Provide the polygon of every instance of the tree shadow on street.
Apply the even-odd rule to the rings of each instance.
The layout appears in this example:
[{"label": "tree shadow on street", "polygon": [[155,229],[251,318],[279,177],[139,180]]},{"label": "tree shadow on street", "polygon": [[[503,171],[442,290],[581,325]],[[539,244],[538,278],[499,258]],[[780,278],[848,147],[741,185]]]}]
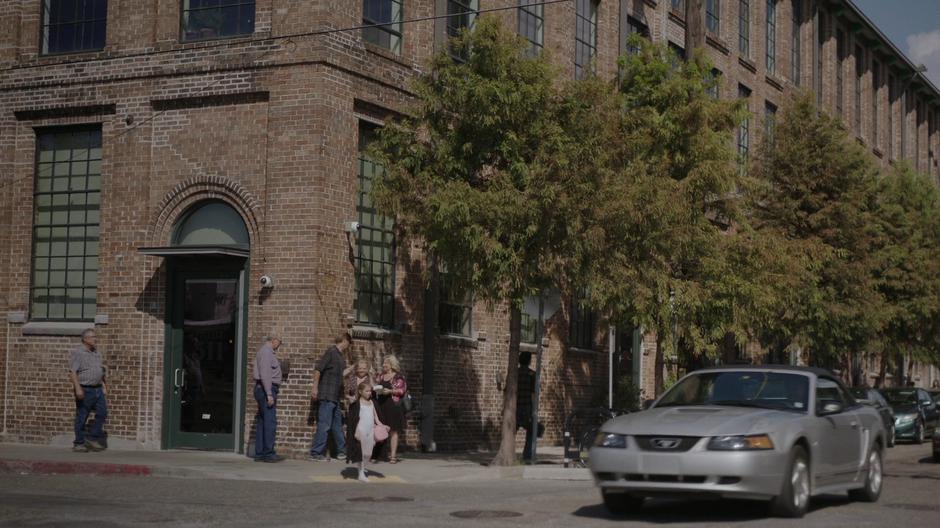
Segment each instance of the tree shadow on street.
[{"label": "tree shadow on street", "polygon": [[[572,514],[577,517],[600,519],[606,519],[614,521],[627,520],[638,521],[655,524],[696,523],[725,523],[760,520],[771,517],[768,503],[763,501],[733,500],[682,500],[658,499],[647,499],[642,509],[634,513],[620,516],[609,513],[602,504],[581,507]],[[850,501],[845,495],[823,495],[812,499],[808,515],[823,509],[847,505]]]}]

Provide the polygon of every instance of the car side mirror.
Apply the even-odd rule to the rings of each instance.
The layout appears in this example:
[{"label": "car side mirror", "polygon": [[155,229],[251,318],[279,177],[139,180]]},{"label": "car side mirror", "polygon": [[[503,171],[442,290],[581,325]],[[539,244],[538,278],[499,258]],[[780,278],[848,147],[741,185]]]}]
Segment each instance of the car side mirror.
[{"label": "car side mirror", "polygon": [[642,405],[642,409],[645,410],[649,409],[655,401],[654,399],[647,399],[643,401]]},{"label": "car side mirror", "polygon": [[820,416],[826,416],[833,415],[841,413],[844,409],[843,404],[836,402],[826,402],[819,408],[817,414]]}]

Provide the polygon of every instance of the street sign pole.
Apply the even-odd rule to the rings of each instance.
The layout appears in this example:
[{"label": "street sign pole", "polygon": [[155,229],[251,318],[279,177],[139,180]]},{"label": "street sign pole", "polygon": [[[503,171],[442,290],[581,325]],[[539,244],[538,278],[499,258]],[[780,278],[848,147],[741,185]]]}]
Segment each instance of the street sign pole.
[{"label": "street sign pole", "polygon": [[543,318],[544,314],[544,292],[539,295],[539,302],[536,337],[536,362],[535,387],[533,399],[531,425],[532,443],[531,464],[536,464],[536,456],[538,436],[538,415],[540,392],[540,386],[542,366],[542,342],[544,330]]}]

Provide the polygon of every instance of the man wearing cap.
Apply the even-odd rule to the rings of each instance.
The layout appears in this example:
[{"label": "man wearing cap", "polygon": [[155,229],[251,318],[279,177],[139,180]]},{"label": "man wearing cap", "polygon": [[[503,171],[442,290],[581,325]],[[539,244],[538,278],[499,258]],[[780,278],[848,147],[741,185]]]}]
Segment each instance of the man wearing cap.
[{"label": "man wearing cap", "polygon": [[277,350],[281,344],[281,338],[271,336],[267,338],[263,346],[257,351],[254,363],[253,377],[255,381],[254,396],[258,405],[258,411],[256,418],[255,462],[278,462],[284,459],[275,453],[275,443],[277,424],[277,418],[276,407],[279,388],[282,381],[282,373],[280,363],[276,355]]},{"label": "man wearing cap", "polygon": [[[76,413],[74,426],[75,436],[72,449],[77,452],[100,451],[106,449],[102,441],[103,429],[107,416],[105,372],[101,357],[96,348],[96,334],[94,329],[88,328],[81,333],[82,344],[70,352],[69,361],[69,375],[75,397]],[[84,432],[85,424],[92,410],[95,412],[94,425],[87,441]]]}]

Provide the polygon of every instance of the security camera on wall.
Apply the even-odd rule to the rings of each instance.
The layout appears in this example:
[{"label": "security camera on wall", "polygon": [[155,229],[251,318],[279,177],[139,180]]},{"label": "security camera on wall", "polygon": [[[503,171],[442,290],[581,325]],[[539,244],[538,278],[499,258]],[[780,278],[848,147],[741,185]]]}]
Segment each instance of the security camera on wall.
[{"label": "security camera on wall", "polygon": [[264,275],[260,278],[260,284],[262,288],[272,288],[274,284],[273,280],[270,276]]}]

